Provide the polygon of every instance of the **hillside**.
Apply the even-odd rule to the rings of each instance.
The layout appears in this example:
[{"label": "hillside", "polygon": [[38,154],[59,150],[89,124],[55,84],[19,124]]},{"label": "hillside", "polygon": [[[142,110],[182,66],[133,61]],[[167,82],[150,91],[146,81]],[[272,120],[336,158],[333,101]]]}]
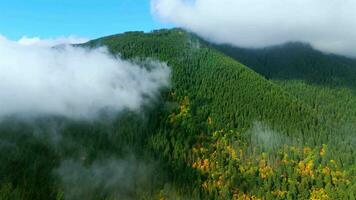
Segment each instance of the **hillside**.
[{"label": "hillside", "polygon": [[[355,146],[355,140],[349,138],[355,137],[356,111],[356,60],[342,56],[320,52],[309,45],[304,43],[294,42],[276,46],[259,49],[247,49],[225,45],[212,45],[216,48],[248,66],[252,69],[283,88],[303,102],[311,107],[317,113],[323,124],[327,125],[331,136],[334,140],[341,140],[333,142],[343,145],[332,145],[338,148],[346,146]],[[348,162],[353,163],[354,159],[348,160]]]},{"label": "hillside", "polygon": [[172,77],[172,92],[177,100],[181,101],[187,96],[190,101],[190,108],[194,115],[194,119],[199,123],[206,122],[209,117],[213,120],[213,128],[238,129],[248,128],[253,121],[261,121],[288,134],[302,134],[304,129],[309,131],[307,127],[313,127],[318,122],[310,108],[298,100],[278,86],[272,83],[240,63],[207,46],[204,41],[192,34],[186,32],[180,29],[175,29],[171,30],[163,30],[145,34],[141,32],[133,32],[120,35],[111,36],[92,41],[88,45],[95,46],[107,46],[113,54],[119,53],[126,59],[130,59],[138,57],[148,57],[167,62],[169,66],[173,68]]},{"label": "hillside", "polygon": [[[327,110],[318,110],[309,100],[297,94],[295,89],[291,89],[291,84],[285,85],[261,72],[253,70],[255,57],[251,56],[250,63],[231,54],[223,49],[219,49],[198,37],[181,29],[153,31],[149,33],[139,32],[131,32],[100,38],[89,42],[82,46],[92,48],[106,46],[113,55],[139,63],[148,58],[166,62],[171,69],[171,89],[163,90],[157,100],[144,106],[140,113],[124,112],[113,118],[105,116],[96,121],[74,121],[53,116],[29,121],[20,121],[10,118],[0,123],[0,141],[4,150],[0,152],[0,199],[185,199],[302,199],[324,197],[335,199],[354,199],[355,179],[354,149],[352,140],[345,144],[333,143],[341,140],[321,115]],[[348,77],[329,84],[352,86],[352,74],[348,73]],[[292,73],[301,78],[305,74],[297,70],[289,73],[291,79]],[[343,63],[352,62],[343,58],[337,57]],[[314,77],[312,72],[304,77]],[[121,179],[113,181],[112,177]],[[327,59],[322,62],[330,63]],[[64,182],[61,176],[66,178]]]},{"label": "hillside", "polygon": [[[103,38],[93,42],[91,45],[106,45],[115,53],[119,52],[126,58],[136,57],[136,51],[141,56],[150,57],[165,61],[172,67],[173,88],[167,98],[171,101],[180,102],[180,107],[172,113],[166,113],[167,118],[159,130],[159,134],[154,135],[151,144],[159,152],[163,152],[173,165],[173,169],[188,162],[208,176],[197,182],[209,190],[208,194],[220,198],[226,198],[235,195],[240,196],[242,191],[259,196],[266,192],[273,196],[271,185],[262,190],[258,179],[252,179],[245,184],[240,185],[242,180],[252,178],[245,174],[237,174],[240,165],[253,170],[253,166],[243,166],[247,163],[257,162],[260,167],[265,165],[260,162],[264,159],[264,151],[269,152],[270,163],[260,170],[260,178],[265,179],[270,175],[274,181],[276,177],[271,174],[263,175],[270,165],[280,159],[274,155],[281,151],[299,160],[299,164],[306,162],[311,162],[309,156],[313,158],[318,157],[319,163],[328,166],[327,162],[321,160],[335,158],[341,166],[354,166],[355,156],[353,148],[354,141],[349,139],[349,133],[339,136],[329,124],[329,121],[321,117],[324,113],[283,85],[276,82],[271,82],[239,63],[213,49],[209,43],[191,34],[178,29],[174,29],[145,34],[141,33],[131,33]],[[190,168],[183,169],[184,173],[189,173],[190,177],[182,176],[182,168],[178,168],[173,178],[188,184],[190,179],[196,185]],[[296,155],[283,147],[283,143],[291,148],[304,148],[304,155]],[[246,158],[236,159],[243,163],[237,164],[234,155],[238,152],[246,152]],[[330,153],[325,157],[317,152],[326,150],[326,145],[321,144],[329,144]],[[211,161],[225,159],[226,164],[211,166]],[[339,83],[352,84],[352,73],[348,78]],[[223,146],[218,145],[222,140],[230,141]],[[306,198],[308,193],[300,194],[299,198]],[[313,185],[313,180],[301,180]],[[289,192],[286,196],[293,197],[293,191]],[[233,192],[236,186],[242,190]],[[298,190],[305,190],[303,186],[299,186]],[[276,170],[283,166],[276,165]],[[250,161],[254,157],[258,158],[254,161]],[[236,177],[231,180],[227,177]],[[184,160],[182,164],[178,160]],[[336,57],[341,60],[345,58]],[[316,167],[317,163],[311,165]],[[308,150],[310,146],[310,156]]]},{"label": "hillside", "polygon": [[287,43],[282,45],[269,47],[261,49],[247,49],[235,47],[228,45],[215,45],[213,46],[230,56],[250,67],[257,72],[269,79],[286,80],[303,80],[311,84],[318,84],[323,86],[338,87],[348,87],[354,89],[356,88],[356,81],[354,77],[356,76],[356,60],[341,56],[331,54],[327,54],[314,49],[313,47],[308,44],[297,42],[292,43]]}]

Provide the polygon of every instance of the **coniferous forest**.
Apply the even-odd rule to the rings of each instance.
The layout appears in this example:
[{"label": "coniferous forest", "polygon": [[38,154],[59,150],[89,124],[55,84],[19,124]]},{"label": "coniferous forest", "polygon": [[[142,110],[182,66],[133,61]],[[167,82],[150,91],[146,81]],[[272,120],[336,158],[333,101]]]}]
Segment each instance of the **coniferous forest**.
[{"label": "coniferous forest", "polygon": [[100,199],[104,200],[119,199],[267,199],[356,199],[356,60],[336,55],[323,53],[304,43],[292,43],[260,49],[248,49],[210,43],[192,33],[179,29],[164,29],[150,32],[131,32],[100,38],[75,47],[92,49],[105,46],[113,56],[137,63],[144,63],[149,59],[165,62],[171,70],[169,87],[162,88],[156,98],[148,100],[138,111],[125,110],[113,116],[104,114],[98,120],[73,120],[58,116],[44,117],[28,120],[20,120],[10,116],[0,122],[0,199],[8,200],[17,199],[59,200],[70,199]]}]

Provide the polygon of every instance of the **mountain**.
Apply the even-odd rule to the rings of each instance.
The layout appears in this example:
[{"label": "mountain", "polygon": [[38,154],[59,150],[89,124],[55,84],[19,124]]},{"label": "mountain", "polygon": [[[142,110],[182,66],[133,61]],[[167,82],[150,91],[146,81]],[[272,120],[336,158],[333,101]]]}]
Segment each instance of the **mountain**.
[{"label": "mountain", "polygon": [[[97,39],[80,46],[90,48],[106,46],[112,55],[137,62],[147,59],[163,61],[171,68],[171,88],[163,91],[158,99],[143,107],[141,113],[125,112],[113,118],[105,116],[97,121],[82,122],[54,117],[49,117],[23,122],[10,118],[0,123],[0,141],[4,141],[0,155],[0,199],[305,199],[309,198],[354,199],[355,186],[355,154],[353,134],[335,132],[335,126],[330,125],[330,117],[322,117],[326,112],[329,116],[328,103],[321,103],[322,110],[312,103],[310,96],[303,98],[303,94],[311,94],[318,85],[326,90],[327,102],[331,100],[332,89],[348,95],[356,77],[352,73],[352,60],[338,56],[322,54],[303,44],[289,44],[284,47],[274,47],[268,50],[274,53],[264,55],[266,50],[248,50],[211,44],[195,35],[179,28],[149,32],[129,32]],[[309,63],[318,63],[321,56],[321,66],[316,69],[326,76],[315,80],[315,69],[309,69]],[[277,62],[276,68],[267,69],[259,63]],[[332,110],[330,116],[343,115],[342,109]],[[347,94],[335,87],[348,87]],[[343,69],[334,68],[334,62],[343,65]],[[286,54],[284,48],[289,48],[293,55]],[[60,133],[52,137],[57,128]],[[335,72],[338,76],[337,80],[333,79]],[[302,83],[306,86],[297,90]],[[301,62],[307,56],[308,62]],[[119,181],[111,178],[120,177]],[[316,55],[310,57],[311,52]]]},{"label": "mountain", "polygon": [[[261,152],[268,151],[272,154],[281,149],[284,144],[292,146],[317,147],[324,149],[322,144],[327,144],[331,155],[339,155],[340,166],[353,166],[355,159],[353,147],[355,142],[352,138],[354,134],[349,127],[341,123],[333,124],[332,116],[338,115],[345,116],[342,109],[334,110],[327,110],[332,106],[321,102],[321,109],[315,109],[319,102],[314,105],[307,100],[312,98],[300,98],[295,91],[278,82],[264,78],[264,74],[255,73],[249,69],[251,63],[246,63],[242,60],[235,57],[235,61],[225,55],[231,55],[195,35],[179,29],[163,30],[147,34],[141,33],[130,33],[103,38],[92,42],[91,46],[106,45],[115,53],[120,52],[124,58],[131,58],[137,56],[150,57],[167,62],[173,69],[172,79],[173,87],[168,99],[180,104],[179,109],[170,114],[166,114],[168,118],[158,130],[159,134],[153,136],[153,148],[165,154],[173,164],[173,168],[182,164],[178,164],[177,160],[182,160],[192,166],[204,168],[204,162],[216,159],[216,147],[211,143],[221,141],[230,130],[235,133],[228,137],[240,137],[237,141],[247,142],[249,148],[260,148]],[[316,82],[324,87],[328,88],[332,85],[347,85],[351,87],[356,77],[353,73],[353,66],[346,66],[346,63],[352,63],[352,60],[334,55],[326,55],[305,44],[292,43],[285,46],[294,51],[298,60],[303,60],[305,53],[300,52],[308,51],[316,55],[309,58],[311,63],[316,62],[321,64],[304,73],[303,68],[307,69],[310,65],[306,62],[300,70],[287,61],[293,62],[292,58],[283,56],[284,49],[277,53],[288,67],[294,67],[296,76],[309,77],[310,82]],[[227,181],[222,188],[216,187],[213,174],[220,173],[224,168],[225,176],[238,176],[235,162],[235,170],[223,165],[211,170],[210,176],[203,184],[211,190],[216,189],[220,192],[225,189],[229,191],[224,198],[229,198],[233,195],[232,188],[237,186],[236,180]],[[194,161],[190,152],[200,148],[210,149],[211,155],[203,153],[202,157],[211,159]],[[267,192],[260,189],[261,185],[253,184],[241,188],[245,190],[254,188],[261,193]],[[321,80],[312,73],[316,70],[320,70],[323,75]],[[341,98],[347,101],[349,105],[353,102],[354,98]],[[182,175],[180,168],[176,177],[179,181]],[[345,69],[333,65],[340,62]],[[179,182],[186,182],[190,179],[185,177]],[[332,101],[329,97],[332,92],[328,90],[327,99]],[[230,154],[234,154],[229,147],[225,147]],[[341,81],[334,81],[334,77],[340,77]],[[333,101],[338,104],[344,102],[340,101]],[[236,182],[231,184],[229,189],[229,181]],[[327,113],[330,117],[322,117]],[[341,124],[343,132],[339,132]],[[241,179],[247,178],[243,176],[236,179]],[[249,151],[243,148],[239,151]],[[273,59],[273,55],[267,55]],[[188,170],[188,174],[193,173]]]},{"label": "mountain", "polygon": [[348,141],[350,136],[355,134],[356,114],[356,60],[342,56],[320,52],[308,44],[296,42],[260,49],[250,49],[235,47],[228,45],[213,45],[214,47],[244,64],[271,81],[280,86],[306,104],[312,107],[315,112],[319,113],[319,119],[322,119],[323,123],[331,126],[330,130],[332,134],[343,135],[341,140]]},{"label": "mountain", "polygon": [[286,80],[303,80],[307,83],[333,87],[348,87],[354,89],[356,88],[356,81],[354,77],[356,76],[356,60],[342,56],[324,53],[314,49],[311,45],[305,43],[295,42],[291,42],[291,43],[259,49],[248,49],[230,46],[231,45],[215,45],[216,48],[228,55],[243,63],[264,76],[269,79]]},{"label": "mountain", "polygon": [[[191,111],[194,112],[194,118],[199,123],[206,122],[209,117],[214,121],[213,127],[219,129],[224,128],[228,129],[230,128],[239,129],[248,128],[253,120],[258,121],[263,121],[278,129],[282,129],[288,134],[293,134],[297,132],[301,134],[306,127],[319,123],[309,107],[304,105],[291,95],[278,86],[272,83],[239,62],[228,57],[205,44],[201,39],[180,29],[174,29],[172,30],[163,30],[145,34],[141,32],[131,32],[107,37],[92,41],[88,44],[91,46],[107,46],[113,54],[119,53],[124,59],[131,59],[137,57],[148,57],[167,62],[172,69],[172,90],[175,94],[175,98],[180,101],[187,97],[190,101]],[[308,117],[310,120],[303,120]]]}]

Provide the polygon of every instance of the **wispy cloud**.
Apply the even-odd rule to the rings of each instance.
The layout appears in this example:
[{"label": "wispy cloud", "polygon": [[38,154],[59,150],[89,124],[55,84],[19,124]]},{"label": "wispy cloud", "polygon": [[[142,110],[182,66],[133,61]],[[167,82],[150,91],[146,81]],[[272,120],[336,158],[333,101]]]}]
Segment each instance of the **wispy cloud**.
[{"label": "wispy cloud", "polygon": [[122,159],[108,159],[100,161],[98,160],[90,165],[84,165],[81,162],[72,160],[63,161],[59,167],[59,168],[54,171],[56,175],[60,177],[61,185],[64,190],[66,199],[85,199],[89,200],[94,199],[98,199],[106,196],[109,199],[135,199],[137,193],[151,189],[152,189],[155,177],[153,172],[155,167],[154,162],[150,163],[137,160],[134,156],[128,156]]}]

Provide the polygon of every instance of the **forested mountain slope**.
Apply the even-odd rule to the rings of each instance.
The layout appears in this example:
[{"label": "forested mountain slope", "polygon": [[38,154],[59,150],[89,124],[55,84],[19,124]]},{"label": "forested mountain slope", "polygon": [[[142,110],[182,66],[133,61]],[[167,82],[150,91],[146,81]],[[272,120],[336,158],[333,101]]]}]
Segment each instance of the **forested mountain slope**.
[{"label": "forested mountain slope", "polygon": [[[181,104],[178,108],[166,111],[156,134],[151,137],[150,146],[160,152],[171,162],[173,183],[185,183],[179,187],[191,189],[194,184],[193,194],[207,195],[218,199],[235,198],[245,198],[245,196],[275,198],[304,198],[323,195],[339,198],[349,198],[345,192],[355,187],[354,181],[348,183],[342,187],[334,182],[333,190],[328,179],[320,180],[316,186],[315,177],[327,176],[323,167],[336,169],[336,166],[343,166],[351,171],[343,172],[353,180],[355,156],[353,146],[354,140],[349,140],[350,135],[336,136],[335,131],[322,116],[322,112],[283,85],[276,82],[271,82],[239,63],[213,49],[209,43],[180,29],[158,31],[146,34],[138,32],[107,37],[91,42],[90,46],[105,45],[114,53],[120,53],[125,59],[139,56],[150,57],[168,62],[172,69],[172,89],[165,99]],[[353,78],[349,77],[336,82],[327,80],[331,85],[352,84]],[[284,173],[295,181],[278,178]],[[202,173],[198,176],[192,168]],[[328,162],[334,163],[337,159],[337,165],[333,166]],[[351,179],[345,177],[343,184]],[[325,82],[316,80],[320,85]],[[201,187],[204,192],[195,189]],[[325,74],[332,73],[333,68]],[[336,57],[344,62],[344,58]],[[340,76],[347,72],[341,71]],[[326,148],[329,152],[325,157]],[[330,148],[322,143],[329,144]],[[310,74],[304,77],[314,76]]]},{"label": "forested mountain slope", "polygon": [[[181,29],[153,31],[149,33],[131,32],[110,36],[91,41],[82,46],[93,48],[106,46],[113,55],[138,62],[150,59],[166,62],[171,69],[171,88],[161,91],[161,95],[154,101],[144,106],[139,112],[124,112],[115,117],[104,116],[97,121],[74,121],[57,117],[48,117],[25,122],[10,118],[0,123],[0,148],[0,199],[180,199],[339,199],[354,199],[355,184],[355,153],[352,139],[342,144],[334,141],[342,141],[333,135],[333,130],[322,116],[321,112],[328,111],[317,109],[307,98],[303,99],[292,89],[274,80],[268,80],[258,73],[218,50],[212,45],[198,37]],[[349,79],[342,79],[341,84],[349,83]]]},{"label": "forested mountain slope", "polygon": [[[247,49],[229,46],[230,45],[212,45],[216,48],[239,61],[245,64],[254,70],[280,86],[306,104],[312,107],[326,126],[327,125],[333,140],[341,140],[337,143],[344,143],[349,141],[351,146],[355,146],[355,140],[349,138],[354,138],[356,131],[356,60],[342,56],[323,53],[304,43],[295,42],[282,45],[260,49]],[[338,149],[346,145],[336,145]],[[355,162],[353,158],[352,162]]]},{"label": "forested mountain slope", "polygon": [[113,54],[118,53],[126,59],[130,59],[138,57],[148,57],[167,62],[172,69],[172,91],[177,100],[181,101],[188,96],[190,103],[190,109],[194,114],[194,118],[198,124],[203,124],[210,118],[212,119],[214,128],[223,128],[227,129],[234,128],[247,128],[251,125],[253,121],[261,121],[288,134],[296,133],[300,134],[308,132],[317,125],[318,121],[311,109],[279,87],[251,70],[247,67],[215,50],[206,45],[201,39],[180,29],[175,29],[171,30],[163,30],[145,34],[142,32],[134,32],[102,38],[88,43],[92,46],[107,46]]},{"label": "forested mountain slope", "polygon": [[235,47],[228,45],[213,45],[218,49],[230,56],[243,63],[269,79],[288,80],[303,80],[311,84],[317,84],[325,86],[356,88],[356,60],[341,56],[331,54],[327,54],[316,50],[308,44],[297,42],[293,42],[277,46],[274,46],[261,49],[248,49]]}]

